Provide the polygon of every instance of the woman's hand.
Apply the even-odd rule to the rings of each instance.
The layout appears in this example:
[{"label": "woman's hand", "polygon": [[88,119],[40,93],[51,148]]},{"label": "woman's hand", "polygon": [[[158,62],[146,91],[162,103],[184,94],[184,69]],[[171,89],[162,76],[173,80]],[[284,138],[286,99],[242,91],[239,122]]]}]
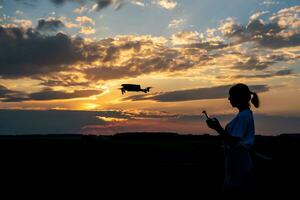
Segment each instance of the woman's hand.
[{"label": "woman's hand", "polygon": [[216,118],[214,118],[210,119],[212,118],[208,119],[207,118],[206,122],[209,128],[213,129],[217,131],[221,129],[223,129],[219,122]]}]

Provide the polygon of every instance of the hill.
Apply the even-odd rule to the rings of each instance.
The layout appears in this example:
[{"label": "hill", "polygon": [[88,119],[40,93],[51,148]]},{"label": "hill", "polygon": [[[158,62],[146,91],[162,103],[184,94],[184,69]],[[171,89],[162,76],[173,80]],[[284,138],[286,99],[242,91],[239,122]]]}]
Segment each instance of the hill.
[{"label": "hill", "polygon": [[[223,179],[223,156],[219,138],[215,136],[203,135],[180,135],[173,133],[124,133],[113,136],[56,135],[0,136],[0,151],[2,180],[13,183],[15,188],[22,188],[26,186],[50,193],[54,193],[60,190],[67,191],[71,190],[73,194],[88,188],[88,194],[94,193],[100,198],[122,199],[126,197],[139,199],[163,197],[167,198],[198,199],[204,196],[219,197]],[[285,134],[278,136],[256,136],[256,151],[270,156],[274,158],[270,162],[254,156],[255,169],[256,196],[275,197],[282,195],[297,195],[297,182],[300,177],[299,167],[300,139],[300,134]]]}]

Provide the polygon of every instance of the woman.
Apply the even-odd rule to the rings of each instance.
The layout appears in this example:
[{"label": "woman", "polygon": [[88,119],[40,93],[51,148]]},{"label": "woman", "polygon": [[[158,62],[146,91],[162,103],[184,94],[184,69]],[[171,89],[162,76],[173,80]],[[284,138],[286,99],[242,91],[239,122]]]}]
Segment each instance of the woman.
[{"label": "woman", "polygon": [[224,129],[216,118],[206,120],[208,126],[218,132],[221,136],[224,142],[225,168],[225,175],[223,189],[223,193],[224,197],[232,199],[244,199],[250,196],[251,186],[252,162],[250,154],[254,142],[255,132],[253,116],[250,106],[249,101],[257,108],[259,107],[259,99],[256,93],[250,91],[247,85],[239,83],[230,88],[229,93],[229,100],[232,106],[237,108],[239,112],[232,121],[229,122]]}]

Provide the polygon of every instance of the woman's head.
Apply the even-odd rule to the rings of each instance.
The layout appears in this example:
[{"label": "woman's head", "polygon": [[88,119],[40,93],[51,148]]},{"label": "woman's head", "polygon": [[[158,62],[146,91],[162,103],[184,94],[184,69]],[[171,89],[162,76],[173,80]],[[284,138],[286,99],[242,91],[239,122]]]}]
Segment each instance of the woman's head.
[{"label": "woman's head", "polygon": [[251,102],[257,109],[259,106],[259,100],[258,96],[255,92],[251,92],[248,86],[244,84],[240,83],[231,87],[229,91],[229,98],[230,102],[233,107],[250,107],[249,101],[251,100]]}]

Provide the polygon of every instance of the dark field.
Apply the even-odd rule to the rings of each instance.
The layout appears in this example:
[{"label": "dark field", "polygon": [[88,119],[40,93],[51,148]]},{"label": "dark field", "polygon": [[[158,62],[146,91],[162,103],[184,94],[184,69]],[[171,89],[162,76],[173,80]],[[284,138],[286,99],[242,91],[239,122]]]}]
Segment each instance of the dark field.
[{"label": "dark field", "polygon": [[[186,136],[169,133],[127,133],[113,136],[50,135],[44,136],[0,136],[1,179],[2,191],[9,191],[3,188],[13,190],[11,194],[36,195],[40,193],[44,196],[60,197],[61,192],[68,197],[82,195],[87,197],[92,195],[95,199],[174,199],[211,199],[219,198],[223,179],[223,156],[219,138],[215,136]],[[286,199],[299,199],[300,161],[300,135],[282,135],[274,137],[257,136],[255,149],[259,152],[272,157],[272,162],[254,156],[255,172],[255,188],[254,196],[258,198],[262,197],[271,198],[282,196]]]}]

